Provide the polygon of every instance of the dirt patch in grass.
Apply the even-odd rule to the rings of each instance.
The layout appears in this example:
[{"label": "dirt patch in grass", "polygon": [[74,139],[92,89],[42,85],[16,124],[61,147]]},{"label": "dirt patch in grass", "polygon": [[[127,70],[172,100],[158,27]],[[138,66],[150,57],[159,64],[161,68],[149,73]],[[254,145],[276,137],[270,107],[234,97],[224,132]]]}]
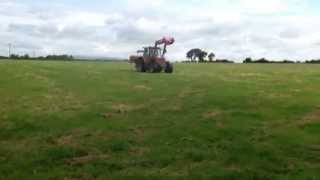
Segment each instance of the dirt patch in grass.
[{"label": "dirt patch in grass", "polygon": [[134,109],[136,107],[126,104],[116,104],[112,105],[112,110],[113,110],[117,113],[122,114],[126,113]]},{"label": "dirt patch in grass", "polygon": [[42,95],[43,99],[41,102],[34,105],[29,109],[33,112],[31,113],[40,114],[50,114],[57,113],[65,111],[78,111],[86,108],[88,105],[85,98],[80,96],[76,96],[76,95],[70,92],[62,92],[62,90],[56,88],[46,94]]},{"label": "dirt patch in grass", "polygon": [[50,81],[48,77],[40,75],[41,74],[31,73],[33,72],[28,72],[23,75],[24,76],[20,75],[19,77],[22,77],[28,79],[33,79],[45,82],[49,82]]},{"label": "dirt patch in grass", "polygon": [[243,170],[242,169],[239,165],[233,164],[231,164],[227,166],[226,169],[230,171],[239,173]]},{"label": "dirt patch in grass", "polygon": [[137,127],[138,128],[131,128],[130,131],[136,136],[140,137],[144,136],[145,131],[143,130],[145,129],[141,128]]},{"label": "dirt patch in grass", "polygon": [[262,78],[260,77],[266,77],[268,76],[260,73],[242,73],[238,76],[243,77],[253,77],[260,78],[258,77]]},{"label": "dirt patch in grass", "polygon": [[318,167],[319,169],[320,165],[320,144],[313,144],[315,145],[310,145],[306,147],[306,151],[308,155],[306,159],[305,160],[305,164],[309,167],[314,168]]},{"label": "dirt patch in grass", "polygon": [[304,90],[298,89],[291,89],[290,91],[295,93],[299,93],[303,91]]},{"label": "dirt patch in grass", "polygon": [[304,127],[304,126],[309,124],[320,123],[320,107],[317,107],[315,110],[309,113],[308,113],[300,119],[299,118],[298,124],[300,127]]},{"label": "dirt patch in grass", "polygon": [[106,119],[112,118],[114,115],[114,113],[104,113],[100,115],[102,116],[102,117]]},{"label": "dirt patch in grass", "polygon": [[318,145],[312,145],[308,147],[309,149],[310,150],[314,152],[318,152],[320,155],[320,144]]},{"label": "dirt patch in grass", "polygon": [[165,111],[174,112],[178,112],[183,110],[182,104],[178,103],[180,104],[176,103],[173,103],[175,104],[165,105],[167,106],[162,106],[160,110]]},{"label": "dirt patch in grass", "polygon": [[269,98],[274,99],[289,98],[290,98],[294,95],[287,93],[270,93],[268,96]]},{"label": "dirt patch in grass", "polygon": [[168,107],[167,110],[175,112],[183,111],[181,110],[183,109],[181,105],[175,105],[172,107]]},{"label": "dirt patch in grass", "polygon": [[94,135],[90,133],[85,131],[85,130],[80,129],[76,129],[66,134],[60,136],[56,138],[50,138],[49,142],[50,142],[57,145],[66,145],[77,146],[79,142],[79,139],[81,139],[92,136]]},{"label": "dirt patch in grass", "polygon": [[224,114],[225,113],[221,110],[217,109],[213,109],[213,110],[206,112],[202,114],[202,117],[207,119],[210,118],[214,118]]},{"label": "dirt patch in grass", "polygon": [[115,103],[111,106],[111,110],[107,112],[99,114],[105,119],[109,119],[115,116],[119,115],[123,115],[128,113],[134,111],[141,109],[145,107],[145,105],[141,104],[136,105],[121,103]]},{"label": "dirt patch in grass", "polygon": [[220,129],[224,129],[225,128],[225,124],[223,122],[219,121],[218,120],[215,124],[216,128]]},{"label": "dirt patch in grass", "polygon": [[62,145],[71,144],[74,138],[74,136],[72,135],[65,135],[67,136],[62,136],[58,138],[55,140],[55,144],[60,145]]},{"label": "dirt patch in grass", "polygon": [[137,157],[135,156],[141,157],[145,155],[146,153],[150,152],[150,148],[144,147],[134,147],[130,149],[129,152],[131,155]]},{"label": "dirt patch in grass", "polygon": [[152,89],[152,88],[145,85],[138,85],[134,86],[134,89],[138,90],[151,91]]},{"label": "dirt patch in grass", "polygon": [[82,97],[76,96],[75,94],[68,92],[70,93],[68,93],[63,97],[63,101],[66,102],[65,105],[64,110],[78,110],[86,108],[85,101],[84,103],[84,98]]},{"label": "dirt patch in grass", "polygon": [[122,114],[137,110],[138,110],[144,107],[144,105],[139,105],[141,104],[135,105],[131,104],[117,103],[115,104],[113,104],[111,108],[112,109],[114,113]]},{"label": "dirt patch in grass", "polygon": [[86,164],[93,161],[101,160],[105,160],[109,158],[109,156],[105,154],[98,155],[96,154],[88,154],[88,155],[77,157],[76,157],[69,159],[65,160],[66,163],[70,165],[81,165]]},{"label": "dirt patch in grass", "polygon": [[188,88],[183,90],[178,94],[178,98],[185,98],[191,96],[192,96],[203,93],[203,92],[202,90],[192,89],[188,89]]},{"label": "dirt patch in grass", "polygon": [[[213,110],[203,113],[202,116],[205,119],[210,119],[218,117],[225,114],[225,112],[221,110],[217,109],[213,109]],[[219,129],[224,129],[226,125],[225,124],[224,122],[219,120],[215,120],[214,122],[214,126]]]},{"label": "dirt patch in grass", "polygon": [[129,129],[130,131],[131,136],[133,137],[135,142],[138,143],[142,143],[144,141],[146,132],[144,131],[146,130],[140,127],[135,127],[137,128],[133,128]]}]

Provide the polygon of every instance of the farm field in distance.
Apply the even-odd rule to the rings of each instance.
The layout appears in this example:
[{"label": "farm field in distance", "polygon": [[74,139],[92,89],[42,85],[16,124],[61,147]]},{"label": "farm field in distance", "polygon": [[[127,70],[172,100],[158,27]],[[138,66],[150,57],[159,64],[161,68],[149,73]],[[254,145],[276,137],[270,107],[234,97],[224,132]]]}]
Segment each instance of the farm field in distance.
[{"label": "farm field in distance", "polygon": [[173,177],[184,177],[188,176],[208,178],[241,179],[316,179],[320,177],[320,65],[288,64],[174,64],[175,72],[171,74],[158,74],[138,73],[133,70],[133,65],[127,63],[31,61],[11,61],[1,60],[0,65],[0,179],[103,179],[122,176]]}]

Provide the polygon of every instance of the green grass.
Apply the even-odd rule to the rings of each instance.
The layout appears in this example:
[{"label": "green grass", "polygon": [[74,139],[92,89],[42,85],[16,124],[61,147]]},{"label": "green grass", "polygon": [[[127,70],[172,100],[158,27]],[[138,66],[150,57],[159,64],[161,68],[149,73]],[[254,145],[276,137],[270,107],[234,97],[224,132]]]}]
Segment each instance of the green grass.
[{"label": "green grass", "polygon": [[316,179],[320,177],[320,65],[305,65],[213,64],[175,64],[175,74],[143,74],[134,72],[130,64],[120,63],[77,62],[0,61],[0,179],[103,179],[124,176],[180,177],[232,179]]}]

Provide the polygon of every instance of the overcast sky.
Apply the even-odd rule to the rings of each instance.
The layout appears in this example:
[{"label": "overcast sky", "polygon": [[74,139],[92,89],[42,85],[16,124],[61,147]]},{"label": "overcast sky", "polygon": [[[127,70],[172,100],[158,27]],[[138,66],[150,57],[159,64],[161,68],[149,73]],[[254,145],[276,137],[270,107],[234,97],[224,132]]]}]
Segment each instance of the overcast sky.
[{"label": "overcast sky", "polygon": [[192,48],[201,48],[209,52],[213,51],[220,58],[229,58],[235,60],[241,60],[249,56],[254,58],[265,57],[271,59],[303,59],[320,58],[320,0],[269,0],[265,1],[255,0],[89,0],[53,0],[49,1],[39,0],[0,0],[0,55],[8,55],[8,42],[13,44],[15,53],[26,53],[33,54],[34,50],[37,55],[56,54],[64,54],[117,57],[124,58],[133,53],[139,48],[146,45],[150,45],[163,36],[172,36],[176,39],[176,43],[168,49],[168,57],[175,60],[184,59],[187,51]]}]

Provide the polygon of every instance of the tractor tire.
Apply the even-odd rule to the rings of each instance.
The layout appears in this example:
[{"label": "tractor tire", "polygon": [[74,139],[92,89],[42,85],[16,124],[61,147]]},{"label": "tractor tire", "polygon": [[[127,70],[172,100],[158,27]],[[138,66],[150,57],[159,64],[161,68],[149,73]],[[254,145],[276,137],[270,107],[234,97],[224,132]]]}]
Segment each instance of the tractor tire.
[{"label": "tractor tire", "polygon": [[162,69],[161,65],[157,64],[155,64],[154,68],[155,66],[155,71],[153,72],[157,73],[159,73],[163,70]]},{"label": "tractor tire", "polygon": [[135,67],[137,72],[146,72],[145,64],[143,60],[140,61],[135,63]]},{"label": "tractor tire", "polygon": [[147,69],[149,69],[147,71],[151,73],[160,73],[162,71],[162,67],[158,64],[156,63],[152,63],[150,64],[149,64]]},{"label": "tractor tire", "polygon": [[165,68],[165,73],[173,73],[173,65],[171,63],[167,62],[166,61]]}]

